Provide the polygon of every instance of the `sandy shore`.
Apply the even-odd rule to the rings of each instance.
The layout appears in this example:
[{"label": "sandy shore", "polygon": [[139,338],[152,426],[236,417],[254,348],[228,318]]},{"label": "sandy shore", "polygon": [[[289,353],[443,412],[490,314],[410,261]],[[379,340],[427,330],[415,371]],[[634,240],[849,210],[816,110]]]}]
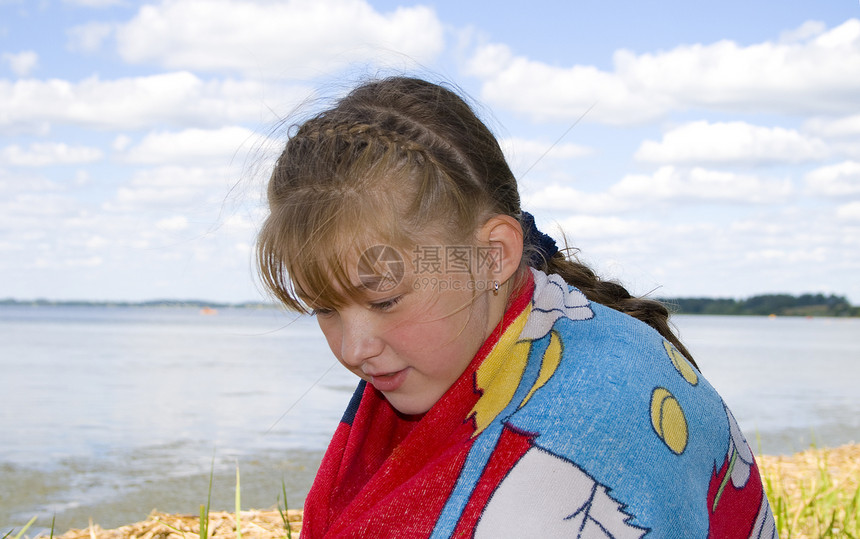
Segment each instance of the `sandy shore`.
[{"label": "sandy shore", "polygon": [[[804,488],[816,483],[823,470],[827,472],[834,485],[851,492],[856,491],[860,482],[860,444],[852,444],[834,448],[812,449],[789,456],[757,456],[761,471],[772,480],[781,484],[790,497],[796,495],[799,500]],[[182,539],[199,536],[199,520],[197,516],[166,514],[155,511],[145,521],[108,530],[103,529],[96,524],[92,524],[86,529],[69,530],[56,538],[63,539]],[[252,511],[239,512],[239,525],[243,538],[284,538],[287,534],[282,514],[276,510]],[[237,525],[236,513],[211,512],[209,522],[209,538],[235,538]],[[290,509],[288,517],[293,537],[297,537],[301,529],[302,511]]]}]

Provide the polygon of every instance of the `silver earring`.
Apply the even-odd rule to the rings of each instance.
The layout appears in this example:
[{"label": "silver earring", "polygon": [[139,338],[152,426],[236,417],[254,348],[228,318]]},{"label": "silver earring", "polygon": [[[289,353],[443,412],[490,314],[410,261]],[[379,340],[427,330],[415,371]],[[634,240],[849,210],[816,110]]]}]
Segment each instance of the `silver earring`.
[{"label": "silver earring", "polygon": [[496,296],[498,295],[499,287],[500,289],[500,284],[498,281],[494,281],[493,284],[493,295]]}]

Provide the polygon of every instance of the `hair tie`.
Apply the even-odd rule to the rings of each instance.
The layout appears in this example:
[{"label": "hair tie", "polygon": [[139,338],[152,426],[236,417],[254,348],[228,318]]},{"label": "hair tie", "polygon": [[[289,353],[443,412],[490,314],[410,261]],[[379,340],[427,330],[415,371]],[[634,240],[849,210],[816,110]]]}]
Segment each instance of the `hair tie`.
[{"label": "hair tie", "polygon": [[553,238],[537,229],[533,215],[528,212],[522,212],[522,222],[525,237],[524,240],[525,245],[533,247],[535,251],[530,254],[529,261],[529,265],[533,267],[541,267],[553,256],[558,252],[557,244]]}]

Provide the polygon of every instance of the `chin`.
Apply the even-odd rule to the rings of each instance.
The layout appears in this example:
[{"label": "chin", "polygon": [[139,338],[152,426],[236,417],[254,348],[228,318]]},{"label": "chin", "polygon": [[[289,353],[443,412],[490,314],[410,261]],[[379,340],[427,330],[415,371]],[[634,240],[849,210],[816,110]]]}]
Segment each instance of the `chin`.
[{"label": "chin", "polygon": [[386,396],[387,399],[392,406],[398,413],[408,416],[417,416],[425,414],[431,408],[434,403],[427,404],[416,400],[406,399],[390,398]]}]

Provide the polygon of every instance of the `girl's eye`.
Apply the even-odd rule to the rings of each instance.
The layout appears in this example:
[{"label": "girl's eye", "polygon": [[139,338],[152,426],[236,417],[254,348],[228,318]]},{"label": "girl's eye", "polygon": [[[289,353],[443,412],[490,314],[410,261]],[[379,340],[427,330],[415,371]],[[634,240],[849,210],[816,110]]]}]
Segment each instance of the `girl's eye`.
[{"label": "girl's eye", "polygon": [[397,296],[387,300],[376,302],[370,303],[370,309],[378,311],[385,311],[389,310],[395,306],[402,298],[402,296]]},{"label": "girl's eye", "polygon": [[335,312],[334,309],[326,308],[316,308],[311,311],[311,314],[314,316],[324,317],[332,315]]}]

